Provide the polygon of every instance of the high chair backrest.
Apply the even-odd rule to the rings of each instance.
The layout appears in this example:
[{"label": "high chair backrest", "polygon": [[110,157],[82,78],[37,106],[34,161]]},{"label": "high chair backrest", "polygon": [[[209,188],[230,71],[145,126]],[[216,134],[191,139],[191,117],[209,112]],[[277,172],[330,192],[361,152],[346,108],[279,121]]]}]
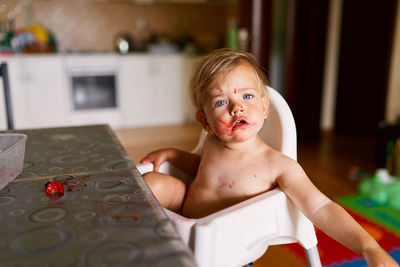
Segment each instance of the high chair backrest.
[{"label": "high chair backrest", "polygon": [[[297,139],[295,122],[291,110],[283,97],[274,89],[270,87],[267,87],[269,98],[269,110],[268,117],[266,118],[263,126],[259,133],[260,138],[271,147],[281,152],[292,159],[297,160]],[[192,152],[200,154],[203,143],[207,132],[203,130],[198,144]]]}]

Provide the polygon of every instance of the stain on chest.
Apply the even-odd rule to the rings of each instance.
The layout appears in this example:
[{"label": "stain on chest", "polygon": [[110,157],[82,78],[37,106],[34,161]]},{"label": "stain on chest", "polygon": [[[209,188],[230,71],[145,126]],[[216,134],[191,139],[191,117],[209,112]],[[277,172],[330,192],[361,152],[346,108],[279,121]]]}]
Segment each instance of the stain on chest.
[{"label": "stain on chest", "polygon": [[223,177],[219,176],[218,179],[219,183],[220,181],[219,187],[220,189],[224,188],[233,189],[234,185],[235,185],[235,181],[231,181],[229,182],[224,180]]}]

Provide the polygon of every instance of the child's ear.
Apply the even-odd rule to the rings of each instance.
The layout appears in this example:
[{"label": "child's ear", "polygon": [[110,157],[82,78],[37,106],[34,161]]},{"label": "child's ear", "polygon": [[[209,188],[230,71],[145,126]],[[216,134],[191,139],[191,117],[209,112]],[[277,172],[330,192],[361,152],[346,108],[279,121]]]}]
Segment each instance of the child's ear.
[{"label": "child's ear", "polygon": [[195,115],[196,120],[200,123],[204,130],[206,130],[208,132],[210,131],[210,127],[205,114],[203,111],[197,111]]},{"label": "child's ear", "polygon": [[263,105],[264,119],[266,119],[268,117],[269,113],[269,98],[268,96],[264,96],[262,100],[263,101]]}]

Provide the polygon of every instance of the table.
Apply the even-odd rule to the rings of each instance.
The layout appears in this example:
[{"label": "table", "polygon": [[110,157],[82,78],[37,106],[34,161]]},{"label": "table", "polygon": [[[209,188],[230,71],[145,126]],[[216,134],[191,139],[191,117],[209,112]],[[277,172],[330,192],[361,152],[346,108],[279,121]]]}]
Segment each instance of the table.
[{"label": "table", "polygon": [[[105,125],[40,129],[13,131],[28,134],[23,173],[0,191],[0,265],[37,266],[185,266],[195,266],[193,255],[189,248],[181,241],[171,222],[152,194],[124,149],[109,127]],[[62,196],[46,196],[45,185],[51,178],[64,184],[66,191]]]}]

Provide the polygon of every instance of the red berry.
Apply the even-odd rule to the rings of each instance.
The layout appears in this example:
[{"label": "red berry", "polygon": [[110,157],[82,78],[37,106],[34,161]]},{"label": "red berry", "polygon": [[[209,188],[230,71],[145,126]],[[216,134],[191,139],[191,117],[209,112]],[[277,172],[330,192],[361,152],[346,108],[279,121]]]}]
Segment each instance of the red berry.
[{"label": "red berry", "polygon": [[47,195],[56,194],[63,194],[64,192],[64,185],[61,183],[57,181],[52,181],[46,184],[46,193]]}]

